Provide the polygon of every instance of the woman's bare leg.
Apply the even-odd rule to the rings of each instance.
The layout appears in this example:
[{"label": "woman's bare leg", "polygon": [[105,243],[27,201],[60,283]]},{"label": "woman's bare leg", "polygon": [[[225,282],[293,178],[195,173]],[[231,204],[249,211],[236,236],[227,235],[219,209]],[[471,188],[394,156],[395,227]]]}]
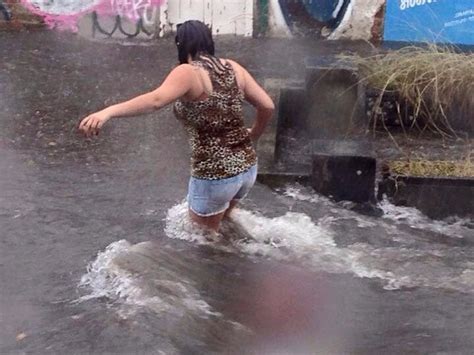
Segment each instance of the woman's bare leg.
[{"label": "woman's bare leg", "polygon": [[239,201],[240,200],[233,200],[231,201],[229,206],[225,212],[223,217],[226,218],[230,217],[230,214],[234,208],[238,205]]},{"label": "woman's bare leg", "polygon": [[189,214],[191,218],[191,220],[198,224],[206,229],[209,229],[218,232],[220,225],[221,222],[226,212],[226,211],[216,215],[206,217],[200,216],[195,213],[190,209],[189,210]]},{"label": "woman's bare leg", "polygon": [[239,200],[233,200],[229,202],[229,206],[226,211],[216,215],[206,217],[200,216],[195,213],[189,208],[189,214],[192,221],[207,229],[209,229],[218,232],[219,230],[220,224],[223,218],[228,218],[233,209],[238,205]]}]

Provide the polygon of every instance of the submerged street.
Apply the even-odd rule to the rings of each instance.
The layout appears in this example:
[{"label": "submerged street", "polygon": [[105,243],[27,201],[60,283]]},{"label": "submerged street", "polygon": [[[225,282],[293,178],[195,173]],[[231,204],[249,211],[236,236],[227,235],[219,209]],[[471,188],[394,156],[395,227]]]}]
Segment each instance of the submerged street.
[{"label": "submerged street", "polygon": [[[173,39],[160,39],[145,45],[90,41],[61,31],[13,33],[0,32],[0,324],[0,354],[120,353],[171,354],[247,353],[262,354],[471,354],[474,347],[474,235],[473,220],[432,221],[416,210],[382,203],[383,218],[362,216],[297,184],[275,191],[257,183],[245,203],[223,227],[223,241],[210,241],[195,233],[187,223],[185,197],[189,175],[189,150],[185,133],[169,107],[146,117],[111,120],[97,138],[86,140],[76,132],[79,120],[97,109],[155,88],[177,61]],[[303,57],[338,53],[349,50],[365,52],[368,46],[333,42],[217,37],[217,55],[235,59],[249,69],[261,83],[303,80]]]}]

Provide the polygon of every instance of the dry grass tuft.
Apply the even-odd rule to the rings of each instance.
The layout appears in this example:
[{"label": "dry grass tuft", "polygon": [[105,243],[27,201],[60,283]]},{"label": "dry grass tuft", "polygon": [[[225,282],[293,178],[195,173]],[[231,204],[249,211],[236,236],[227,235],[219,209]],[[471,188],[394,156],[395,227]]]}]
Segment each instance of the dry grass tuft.
[{"label": "dry grass tuft", "polygon": [[474,177],[474,164],[470,159],[466,159],[466,161],[436,161],[418,160],[396,161],[389,162],[390,171],[395,175],[409,176],[426,177]]},{"label": "dry grass tuft", "polygon": [[381,92],[375,107],[380,107],[384,92],[396,92],[399,97],[399,102],[407,102],[412,107],[411,128],[416,127],[422,130],[431,129],[444,136],[453,136],[455,133],[450,122],[452,115],[468,117],[474,119],[469,113],[474,112],[474,54],[468,53],[457,53],[453,49],[430,46],[426,48],[407,47],[394,51],[365,58],[357,56],[346,56],[341,59],[357,64],[361,80]]}]

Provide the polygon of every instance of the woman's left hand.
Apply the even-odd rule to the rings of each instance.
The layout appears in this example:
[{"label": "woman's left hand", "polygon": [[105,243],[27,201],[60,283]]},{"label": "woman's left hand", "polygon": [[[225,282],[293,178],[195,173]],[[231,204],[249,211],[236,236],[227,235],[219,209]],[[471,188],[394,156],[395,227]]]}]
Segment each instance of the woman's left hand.
[{"label": "woman's left hand", "polygon": [[105,123],[111,118],[108,114],[103,111],[99,111],[84,118],[80,123],[78,129],[87,137],[99,134],[100,130]]},{"label": "woman's left hand", "polygon": [[254,143],[258,141],[258,137],[255,136],[253,132],[253,129],[251,128],[247,128],[248,134],[249,134],[249,138],[250,138],[253,143],[254,141]]}]

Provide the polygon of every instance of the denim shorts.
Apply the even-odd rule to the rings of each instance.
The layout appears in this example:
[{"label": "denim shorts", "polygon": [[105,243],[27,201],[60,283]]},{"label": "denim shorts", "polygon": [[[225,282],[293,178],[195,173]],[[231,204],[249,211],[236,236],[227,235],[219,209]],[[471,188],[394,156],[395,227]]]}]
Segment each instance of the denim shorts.
[{"label": "denim shorts", "polygon": [[189,207],[194,213],[200,216],[205,217],[216,215],[223,212],[229,208],[230,201],[243,199],[248,193],[254,184],[257,176],[257,165],[253,165],[250,169],[238,175],[229,178],[213,180],[209,180],[192,177],[190,178],[187,198]]}]

